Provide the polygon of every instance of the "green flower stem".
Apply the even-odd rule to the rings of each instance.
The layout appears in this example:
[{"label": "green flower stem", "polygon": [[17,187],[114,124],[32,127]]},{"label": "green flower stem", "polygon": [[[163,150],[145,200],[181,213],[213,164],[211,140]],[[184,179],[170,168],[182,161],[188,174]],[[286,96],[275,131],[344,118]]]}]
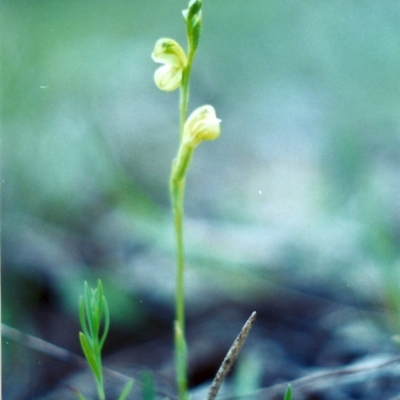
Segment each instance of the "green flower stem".
[{"label": "green flower stem", "polygon": [[195,53],[195,51],[189,41],[188,50],[188,59],[187,64],[183,72],[182,81],[180,89],[180,141],[183,137],[183,132],[185,121],[186,123],[187,112],[189,101],[189,86],[191,70]]},{"label": "green flower stem", "polygon": [[[189,101],[189,87],[190,77],[194,56],[197,48],[200,32],[199,28],[195,36],[188,24],[187,37],[188,41],[187,62],[182,73],[182,79],[180,89],[180,145],[177,157],[173,162],[170,181],[170,193],[174,219],[174,223],[176,242],[176,258],[177,262],[176,279],[176,317],[174,329],[174,335],[175,357],[177,377],[177,383],[179,395],[179,400],[184,400],[188,399],[188,395],[187,372],[188,368],[186,339],[185,338],[185,302],[184,279],[185,264],[184,253],[183,230],[184,198],[186,174],[194,151],[193,147],[183,143],[183,138]],[[192,14],[187,20],[187,24],[191,23],[196,14]],[[196,4],[196,13],[200,12],[201,4]],[[189,7],[193,7],[193,4],[189,3]]]},{"label": "green flower stem", "polygon": [[171,197],[173,209],[176,240],[177,264],[177,277],[176,308],[176,317],[182,331],[184,333],[184,279],[184,255],[183,232],[183,207],[186,172],[193,154],[193,149],[186,146],[181,146],[178,157],[174,163],[171,176]]},{"label": "green flower stem", "polygon": [[187,361],[185,331],[185,303],[184,280],[184,272],[185,268],[184,255],[183,230],[183,207],[185,183],[186,174],[193,154],[193,148],[184,144],[181,144],[177,157],[174,161],[171,174],[170,187],[170,191],[174,218],[174,222],[176,241],[176,257],[177,261],[176,282],[176,319],[174,332],[175,336],[175,352],[177,375],[177,381],[179,393],[179,399],[183,400],[187,398]]},{"label": "green flower stem", "polygon": [[177,262],[176,279],[176,300],[175,298],[176,319],[174,331],[174,339],[178,391],[180,400],[184,400],[188,398],[187,387],[187,351],[185,335],[185,302],[184,279],[185,264],[184,255],[183,230],[184,196],[186,175],[192,156],[194,149],[182,143],[185,122],[186,122],[189,99],[189,88],[190,76],[195,50],[191,44],[189,37],[188,39],[188,60],[183,72],[182,81],[180,89],[180,146],[177,157],[173,163],[170,181],[170,193],[174,218],[174,223],[176,242],[176,258]]}]

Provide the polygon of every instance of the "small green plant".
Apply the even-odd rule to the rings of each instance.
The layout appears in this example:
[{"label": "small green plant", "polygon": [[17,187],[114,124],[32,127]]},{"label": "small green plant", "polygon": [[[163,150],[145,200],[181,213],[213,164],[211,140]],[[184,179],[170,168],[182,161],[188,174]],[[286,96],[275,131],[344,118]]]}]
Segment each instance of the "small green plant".
[{"label": "small green plant", "polygon": [[175,40],[168,38],[162,38],[157,41],[152,56],[153,60],[164,65],[157,69],[154,76],[156,85],[163,91],[172,91],[180,88],[180,138],[177,156],[173,161],[170,179],[170,192],[174,221],[176,241],[176,257],[177,261],[176,274],[176,319],[174,325],[175,357],[176,363],[177,383],[180,400],[188,399],[187,384],[187,350],[185,334],[185,313],[184,272],[185,268],[183,234],[183,206],[186,176],[195,148],[204,140],[215,140],[220,134],[220,121],[216,116],[214,108],[208,104],[194,110],[187,119],[187,114],[189,99],[189,89],[190,75],[195,54],[199,44],[202,24],[202,0],[191,0],[187,9],[183,11],[186,27],[188,48],[186,54],[183,49]]},{"label": "small green plant", "polygon": [[[102,280],[98,280],[97,288],[91,289],[86,281],[84,284],[84,295],[80,297],[79,310],[80,322],[83,332],[78,333],[83,352],[96,381],[98,396],[99,400],[105,400],[105,395],[101,354],[104,343],[107,336],[110,324],[110,318],[107,300],[103,294]],[[125,386],[118,400],[125,400],[132,388],[134,380],[130,380]],[[80,400],[85,400],[85,397],[81,394],[76,394]]]},{"label": "small green plant", "polygon": [[287,388],[285,393],[284,400],[292,400],[292,394],[291,385],[289,384]]}]

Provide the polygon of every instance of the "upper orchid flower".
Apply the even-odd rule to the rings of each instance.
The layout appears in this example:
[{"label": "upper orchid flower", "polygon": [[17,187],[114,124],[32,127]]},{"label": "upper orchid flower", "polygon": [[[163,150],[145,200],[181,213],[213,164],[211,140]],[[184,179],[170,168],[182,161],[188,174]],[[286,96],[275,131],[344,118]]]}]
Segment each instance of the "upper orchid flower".
[{"label": "upper orchid flower", "polygon": [[157,41],[153,52],[151,56],[155,62],[162,63],[163,65],[155,71],[154,78],[156,84],[162,91],[175,91],[181,84],[183,73],[183,71],[187,64],[187,57],[183,49],[177,42],[172,39],[166,38],[162,38]]}]

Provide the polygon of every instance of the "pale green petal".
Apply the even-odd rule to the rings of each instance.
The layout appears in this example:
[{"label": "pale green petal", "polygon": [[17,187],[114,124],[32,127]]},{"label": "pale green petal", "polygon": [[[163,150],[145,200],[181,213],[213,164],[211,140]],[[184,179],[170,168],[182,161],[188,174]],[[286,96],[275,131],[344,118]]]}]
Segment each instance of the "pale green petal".
[{"label": "pale green petal", "polygon": [[172,39],[166,38],[162,38],[157,41],[153,52],[152,57],[155,62],[166,64],[173,66],[177,68],[184,68],[187,63],[187,58],[185,53],[181,46],[177,42]]},{"label": "pale green petal", "polygon": [[189,146],[194,147],[204,140],[215,140],[220,134],[220,119],[216,117],[215,109],[209,105],[205,105],[194,110],[187,120],[184,127],[183,142]]},{"label": "pale green petal", "polygon": [[169,65],[164,65],[156,70],[154,75],[154,79],[157,86],[160,90],[167,91],[173,91],[177,89],[180,85],[182,80],[182,69],[174,68]]}]

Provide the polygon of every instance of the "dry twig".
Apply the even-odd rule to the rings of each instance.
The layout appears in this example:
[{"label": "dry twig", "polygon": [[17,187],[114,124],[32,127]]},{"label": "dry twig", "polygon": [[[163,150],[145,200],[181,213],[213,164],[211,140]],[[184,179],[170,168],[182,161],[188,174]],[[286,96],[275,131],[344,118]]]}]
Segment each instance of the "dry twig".
[{"label": "dry twig", "polygon": [[256,312],[253,312],[249,318],[244,325],[241,331],[238,336],[233,343],[227,354],[224,359],[215,377],[210,388],[207,396],[207,400],[214,400],[225,377],[231,368],[235,361],[246,339],[251,328],[255,321],[256,317]]}]

